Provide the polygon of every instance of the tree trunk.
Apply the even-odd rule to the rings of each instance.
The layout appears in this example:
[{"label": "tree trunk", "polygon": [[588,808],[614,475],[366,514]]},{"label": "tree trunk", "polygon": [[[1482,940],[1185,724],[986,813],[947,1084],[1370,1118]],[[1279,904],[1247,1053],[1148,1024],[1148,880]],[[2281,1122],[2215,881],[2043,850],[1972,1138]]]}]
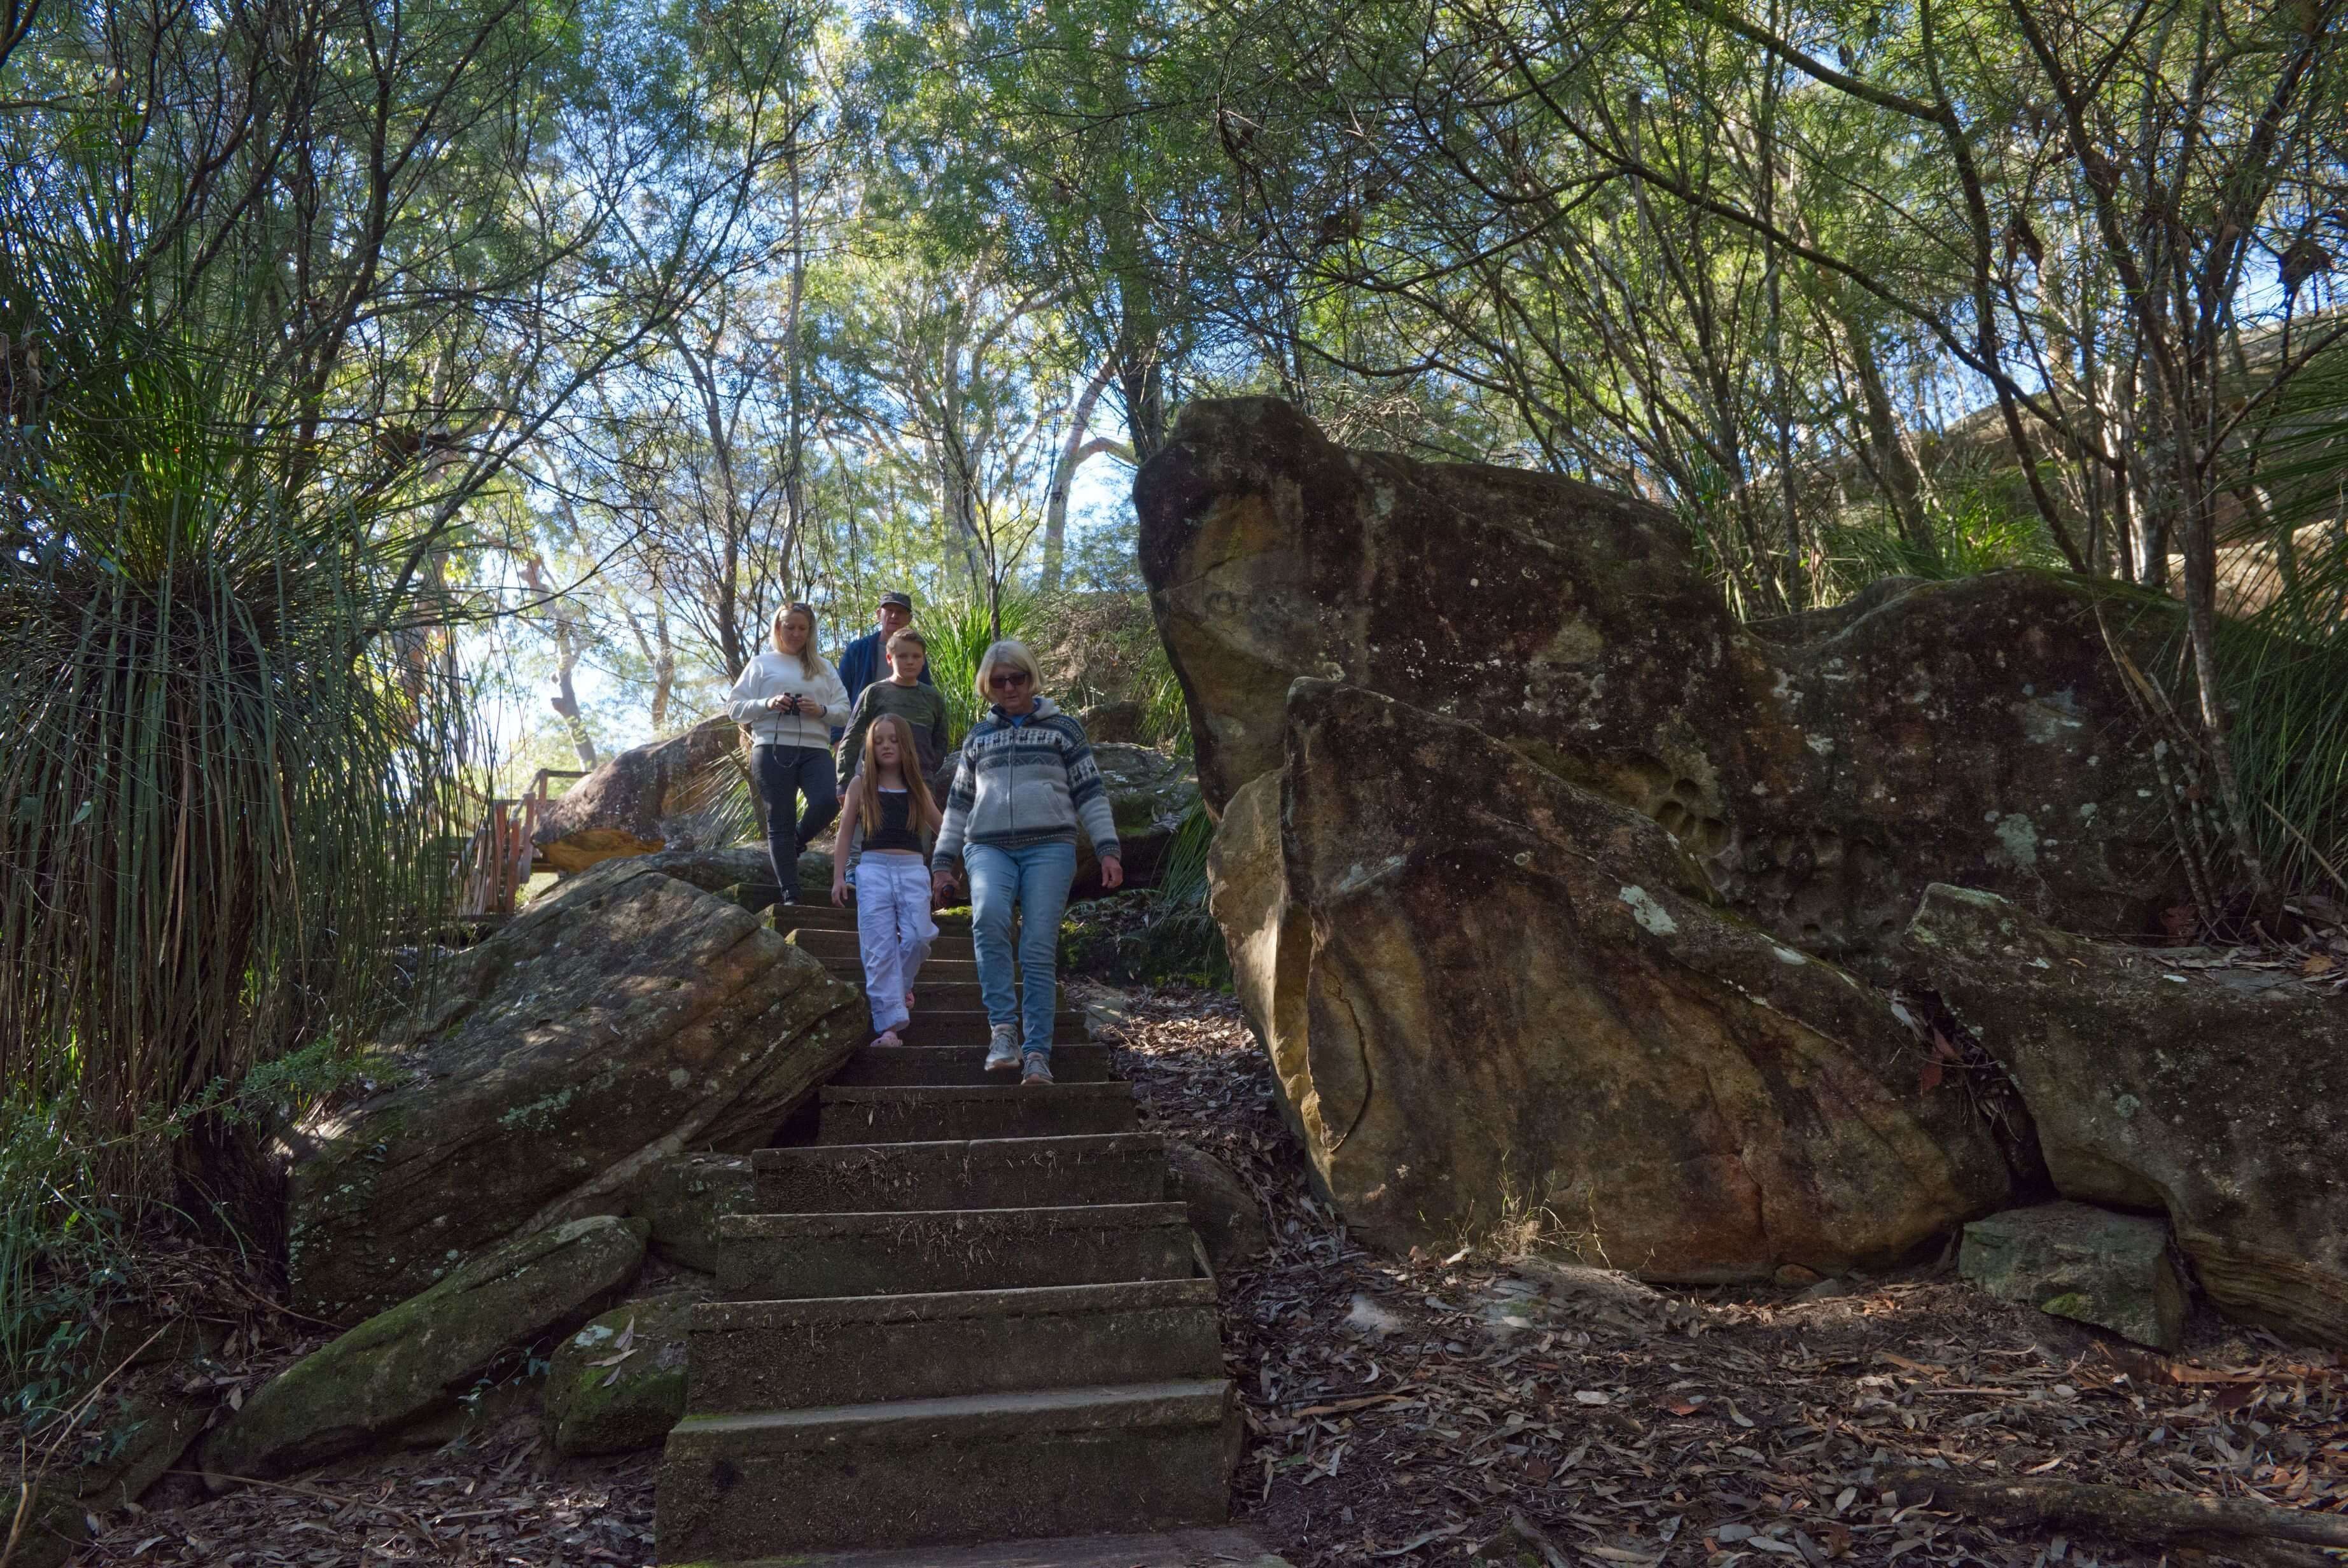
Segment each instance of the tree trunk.
[{"label": "tree trunk", "polygon": [[1088,458],[1102,451],[1117,449],[1114,444],[1086,436],[1097,402],[1116,373],[1116,361],[1105,359],[1088,381],[1070,412],[1068,433],[1063,443],[1047,501],[1040,587],[1045,594],[1058,591],[1062,583],[1067,500],[1075,473]]}]

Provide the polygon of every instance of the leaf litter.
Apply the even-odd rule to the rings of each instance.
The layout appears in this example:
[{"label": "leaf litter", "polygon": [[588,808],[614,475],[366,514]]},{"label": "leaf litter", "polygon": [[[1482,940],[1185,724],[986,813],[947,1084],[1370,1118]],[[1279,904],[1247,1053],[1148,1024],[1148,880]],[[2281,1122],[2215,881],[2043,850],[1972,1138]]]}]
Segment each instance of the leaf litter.
[{"label": "leaf litter", "polygon": [[1891,1479],[1916,1468],[1976,1481],[2067,1480],[2348,1515],[2348,1377],[2341,1360],[2199,1314],[2182,1357],[2146,1351],[2085,1326],[1997,1302],[1956,1280],[1951,1261],[1886,1275],[1690,1291],[1655,1289],[1571,1256],[1512,1255],[1488,1244],[1401,1259],[1364,1249],[1309,1189],[1301,1148],[1281,1117],[1267,1062],[1231,998],[1180,986],[1118,995],[1109,1032],[1144,1103],[1145,1124],[1217,1155],[1239,1173],[1262,1203],[1272,1242],[1263,1258],[1220,1282],[1226,1363],[1242,1395],[1248,1438],[1233,1511],[1297,1568],[1369,1562],[1533,1563],[1539,1568],[1849,1563],[2070,1568],[2261,1559],[2141,1548],[1981,1522],[1913,1499]]}]

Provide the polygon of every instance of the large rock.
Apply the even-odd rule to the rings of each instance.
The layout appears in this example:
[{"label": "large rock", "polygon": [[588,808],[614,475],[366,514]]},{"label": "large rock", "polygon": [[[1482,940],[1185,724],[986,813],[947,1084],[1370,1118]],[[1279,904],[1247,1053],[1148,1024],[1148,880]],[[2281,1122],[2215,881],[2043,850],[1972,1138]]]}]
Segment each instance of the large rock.
[{"label": "large rock", "polygon": [[2157,1219],[2116,1213],[2079,1203],[2054,1202],[1994,1215],[1966,1224],[1959,1257],[1960,1274],[1997,1298],[2106,1328],[2142,1344],[2173,1351],[2180,1346],[2188,1299],[2169,1254],[2167,1225]]},{"label": "large rock", "polygon": [[482,1254],[411,1300],[369,1318],[264,1385],[202,1448],[205,1472],[221,1480],[279,1476],[357,1450],[456,1398],[505,1354],[582,1321],[626,1284],[644,1261],[643,1222],[596,1215],[539,1232]]},{"label": "large rock", "polygon": [[290,1268],[296,1308],[313,1316],[351,1323],[427,1288],[479,1247],[582,1213],[618,1212],[642,1171],[685,1150],[745,1150],[764,1142],[793,1106],[833,1072],[862,1036],[859,994],[746,910],[658,868],[687,869],[665,855],[610,861],[561,884],[491,937],[456,958],[435,1003],[377,1068],[387,1088],[304,1127],[291,1179]]},{"label": "large rock", "polygon": [[554,1425],[554,1446],[565,1455],[615,1453],[659,1446],[685,1411],[686,1364],[692,1307],[702,1297],[692,1292],[675,1292],[625,1303],[594,1319],[565,1339],[551,1357],[544,1397],[545,1413]]},{"label": "large rock", "polygon": [[1357,688],[1299,680],[1283,714],[1286,765],[1240,792],[1220,826],[1216,910],[1315,1172],[1359,1233],[1380,1245],[1449,1244],[1464,1231],[1545,1211],[1614,1265],[1653,1280],[1708,1281],[1766,1277],[1789,1263],[1827,1274],[1895,1259],[1964,1219],[2006,1205],[2012,1189],[2005,1159],[1962,1081],[1941,1074],[1884,995],[1722,910],[1683,844],[1645,817],[1572,783],[1469,727]]},{"label": "large rock", "polygon": [[2087,940],[2059,932],[2013,903],[1983,892],[1938,885],[1929,890],[1908,933],[1917,969],[2017,1083],[2033,1116],[2049,1174],[2064,1196],[2085,1202],[2164,1212],[2211,1302],[2230,1315],[2330,1345],[2348,1344],[2348,1002],[2302,989],[2271,972],[2180,966],[2160,952]]},{"label": "large rock", "polygon": [[1207,1151],[1187,1143],[1172,1142],[1166,1147],[1177,1199],[1186,1204],[1193,1229],[1200,1238],[1214,1271],[1220,1274],[1251,1264],[1270,1245],[1270,1234],[1260,1202],[1238,1174],[1225,1162]]},{"label": "large rock", "polygon": [[[1136,481],[1141,562],[1157,619],[1189,700],[1204,799],[1220,813],[1246,784],[1281,766],[1284,694],[1299,675],[1343,680],[1470,724],[1548,769],[1648,816],[1676,835],[1733,905],[1789,944],[1879,971],[1924,885],[1940,880],[1999,890],[2077,930],[2137,933],[2186,897],[2145,732],[2105,641],[2106,627],[2145,663],[2176,624],[2175,607],[2151,595],[2054,573],[2015,571],[1947,583],[1892,583],[1845,607],[1752,631],[1732,617],[1678,521],[1656,507],[1554,476],[1470,464],[1429,463],[1336,447],[1287,404],[1257,398],[1192,403]],[[1458,775],[1421,805],[1445,810],[1475,782]]]},{"label": "large rock", "polygon": [[8,1568],[59,1568],[91,1540],[91,1522],[132,1504],[174,1465],[202,1432],[212,1410],[210,1403],[149,1389],[108,1401],[85,1416],[86,1424],[67,1451],[82,1456],[82,1461],[18,1479],[31,1482],[32,1497],[23,1499],[12,1486],[5,1498],[12,1515],[21,1503],[23,1527]]},{"label": "large rock", "polygon": [[[1126,880],[1135,887],[1155,886],[1164,868],[1166,857],[1184,822],[1200,800],[1196,770],[1191,760],[1138,745],[1097,742],[1092,748],[1103,776],[1118,832]],[[1097,888],[1097,866],[1088,843],[1080,843],[1077,885],[1087,890]]]},{"label": "large rock", "polygon": [[721,716],[701,722],[682,734],[623,751],[589,773],[551,805],[532,836],[537,853],[560,872],[575,872],[606,860],[705,843],[718,828],[719,817],[712,809],[728,783],[727,759],[741,749],[742,732],[731,718]]},{"label": "large rock", "polygon": [[748,1155],[700,1152],[672,1155],[647,1167],[632,1186],[627,1198],[627,1212],[646,1222],[651,1248],[669,1262],[705,1274],[717,1274],[727,1246],[720,1233],[721,1221],[727,1216],[756,1212],[756,1181]]}]

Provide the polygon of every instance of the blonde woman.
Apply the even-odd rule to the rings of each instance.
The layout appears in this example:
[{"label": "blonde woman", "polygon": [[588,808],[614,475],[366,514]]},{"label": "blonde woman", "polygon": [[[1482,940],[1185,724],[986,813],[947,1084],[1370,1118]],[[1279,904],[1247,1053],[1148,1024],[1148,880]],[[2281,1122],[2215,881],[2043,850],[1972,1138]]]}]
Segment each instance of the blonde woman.
[{"label": "blonde woman", "polygon": [[778,610],[770,624],[771,649],[751,659],[728,693],[728,714],[753,734],[753,771],[767,804],[769,850],[782,903],[796,903],[798,857],[803,846],[830,824],[839,809],[827,717],[841,714],[847,706],[846,691],[836,672],[817,649],[817,619],[810,604],[791,602]]},{"label": "blonde woman", "polygon": [[[1033,654],[1019,641],[992,644],[978,663],[975,686],[985,712],[965,738],[933,857],[933,892],[943,896],[968,869],[980,987],[991,1025],[986,1070],[1020,1069],[1024,1084],[1051,1084],[1049,1063],[1057,991],[1055,965],[1061,917],[1075,872],[1079,828],[1094,843],[1105,890],[1122,883],[1120,850],[1107,790],[1082,725],[1038,693],[1039,675]],[[1021,932],[1015,970],[1010,934],[1014,908],[1020,912]]]},{"label": "blonde woman", "polygon": [[[925,865],[923,841],[941,827],[940,814],[922,773],[913,727],[902,716],[884,712],[866,726],[860,765],[847,790],[845,809],[835,842],[832,900],[837,906],[855,903],[868,997],[879,1047],[900,1046],[913,1006],[915,980],[938,932],[931,913],[932,884]],[[860,848],[853,859],[857,877],[852,892],[847,877],[860,836]]]}]

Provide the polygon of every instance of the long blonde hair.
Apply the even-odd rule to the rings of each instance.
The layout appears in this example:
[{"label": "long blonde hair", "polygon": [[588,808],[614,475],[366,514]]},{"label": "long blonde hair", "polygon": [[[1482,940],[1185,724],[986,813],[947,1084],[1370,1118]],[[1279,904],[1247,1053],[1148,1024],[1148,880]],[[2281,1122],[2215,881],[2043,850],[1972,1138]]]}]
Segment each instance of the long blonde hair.
[{"label": "long blonde hair", "polygon": [[[770,623],[769,636],[772,651],[786,657],[797,657],[799,663],[801,677],[808,679],[834,673],[819,650],[819,624],[813,605],[801,602],[789,602],[777,610]],[[791,655],[784,646],[783,629],[788,617],[795,614],[806,615],[808,627],[808,637],[801,653]]]},{"label": "long blonde hair", "polygon": [[900,749],[899,767],[908,792],[908,824],[918,836],[938,811],[922,769],[921,758],[910,722],[898,714],[881,714],[875,717],[864,734],[858,777],[852,787],[858,791],[859,819],[868,835],[879,827],[880,808],[876,741],[885,725],[895,733]]}]

